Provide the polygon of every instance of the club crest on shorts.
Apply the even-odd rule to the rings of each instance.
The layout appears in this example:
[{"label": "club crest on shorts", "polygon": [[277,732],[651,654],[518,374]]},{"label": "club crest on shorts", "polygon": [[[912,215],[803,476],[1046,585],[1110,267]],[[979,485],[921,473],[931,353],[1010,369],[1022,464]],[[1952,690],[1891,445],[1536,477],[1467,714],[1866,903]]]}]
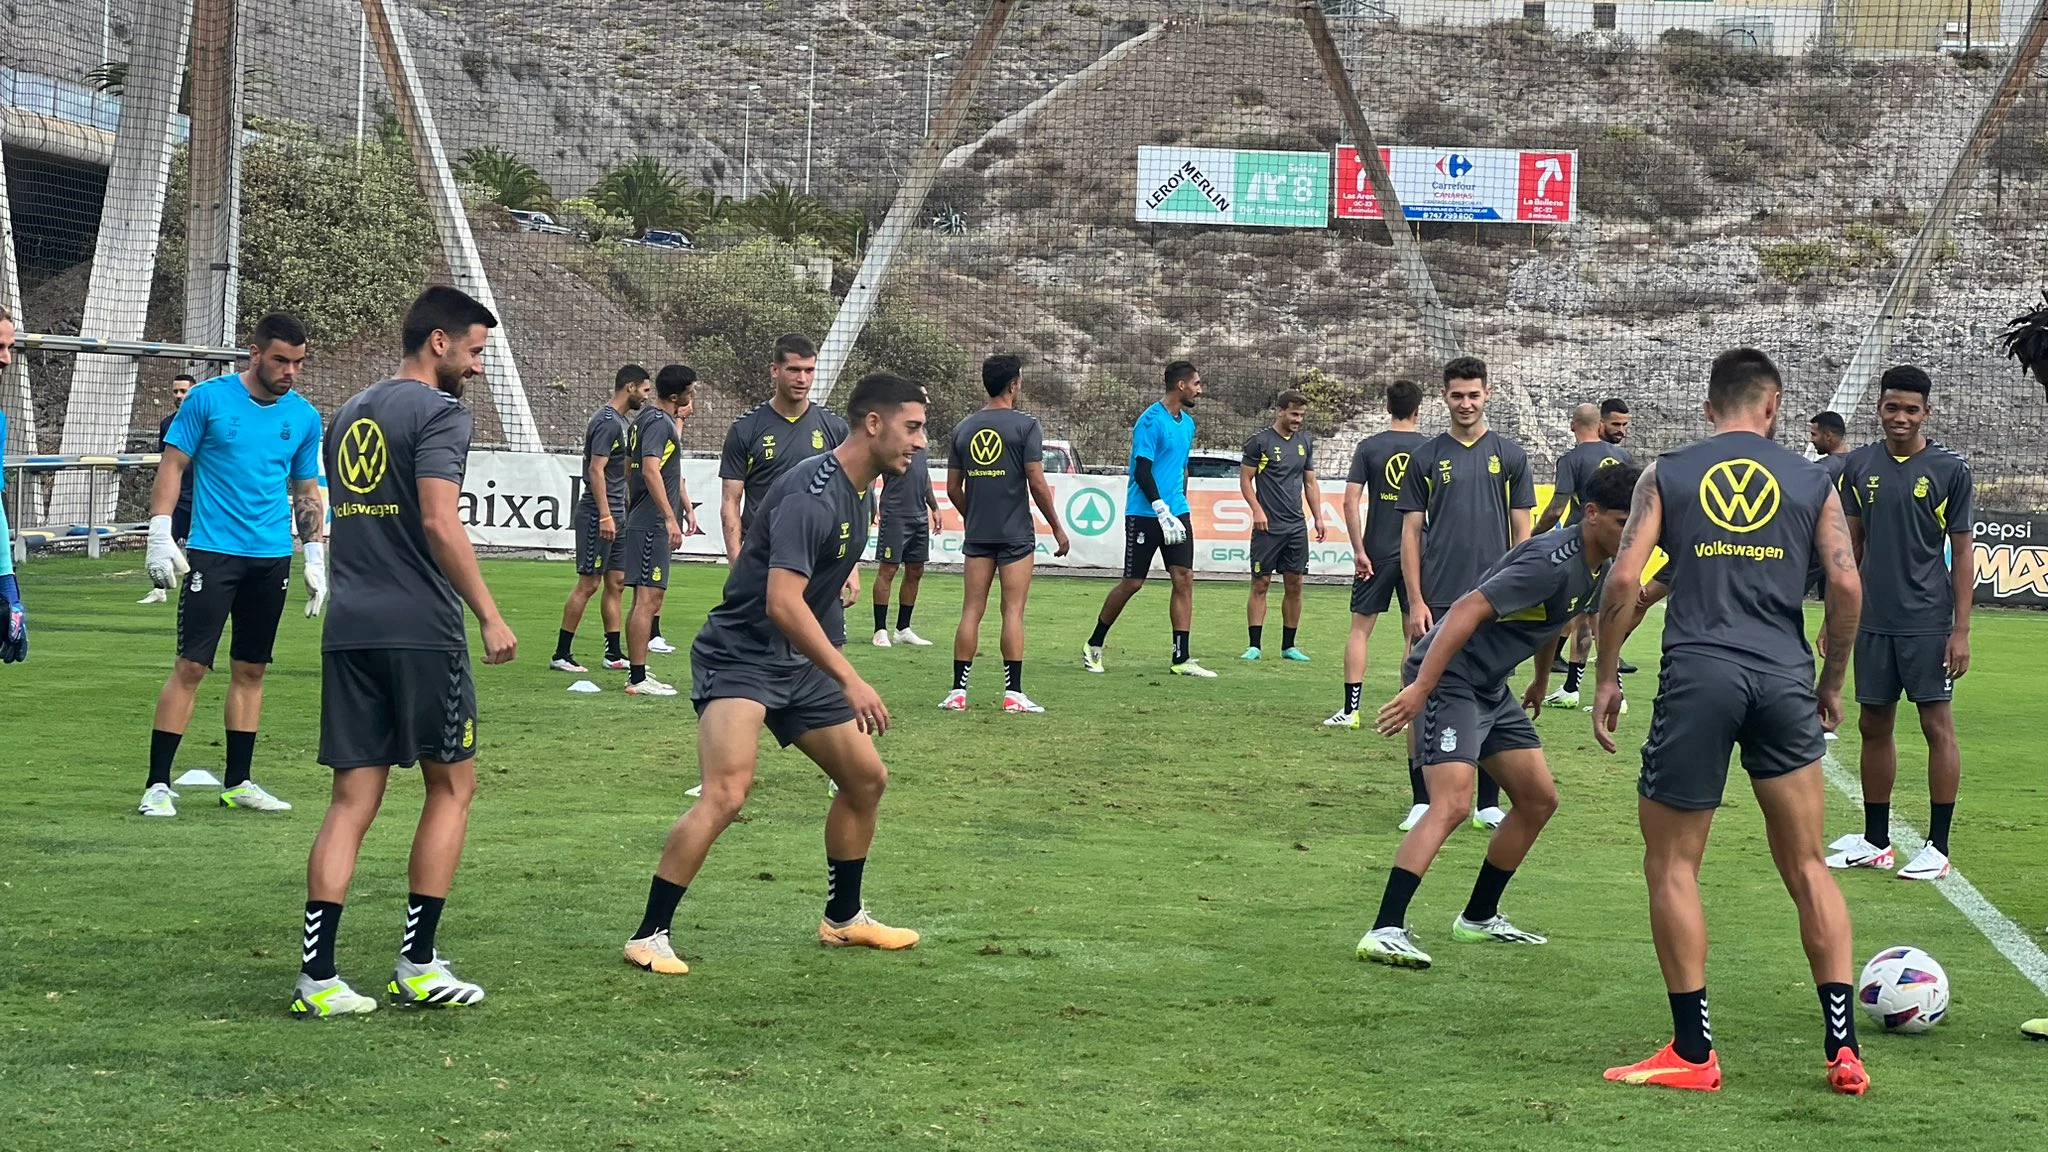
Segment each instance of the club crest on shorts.
[{"label": "club crest on shorts", "polygon": [[200,593],[203,588],[203,574],[195,569],[191,574],[191,579],[188,588],[189,593]]},{"label": "club crest on shorts", "polygon": [[1455,751],[1457,744],[1457,730],[1453,728],[1445,728],[1438,741],[1439,750],[1446,753]]}]

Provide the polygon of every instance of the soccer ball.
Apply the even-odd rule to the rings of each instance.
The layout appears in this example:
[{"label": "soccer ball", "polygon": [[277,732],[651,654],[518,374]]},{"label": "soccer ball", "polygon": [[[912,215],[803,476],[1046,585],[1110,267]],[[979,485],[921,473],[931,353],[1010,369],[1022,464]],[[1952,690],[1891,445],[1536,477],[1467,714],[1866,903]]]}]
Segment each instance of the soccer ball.
[{"label": "soccer ball", "polygon": [[1888,1032],[1919,1033],[1932,1029],[1945,1015],[1950,999],[1949,980],[1941,966],[1928,954],[1917,948],[1901,946],[1884,949],[1871,959],[1864,968],[1858,982],[1857,999],[1871,1019]]}]

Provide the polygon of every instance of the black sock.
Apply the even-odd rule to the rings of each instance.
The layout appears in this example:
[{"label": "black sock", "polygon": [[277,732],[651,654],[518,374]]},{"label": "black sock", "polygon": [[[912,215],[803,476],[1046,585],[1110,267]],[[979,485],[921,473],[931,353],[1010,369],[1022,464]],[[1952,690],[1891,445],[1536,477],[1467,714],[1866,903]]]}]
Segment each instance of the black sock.
[{"label": "black sock", "polygon": [[336,973],[334,961],[335,941],[343,906],[339,903],[308,901],[305,905],[304,932],[302,952],[302,973],[316,980],[333,979]]},{"label": "black sock", "polygon": [[1408,769],[1411,788],[1412,804],[1428,805],[1429,801],[1426,778],[1421,768],[1411,760]]},{"label": "black sock", "polygon": [[1945,803],[1934,803],[1930,804],[1930,827],[1928,841],[1945,856],[1949,854],[1949,835],[1955,807],[1955,802]]},{"label": "black sock", "polygon": [[643,664],[630,664],[629,669],[629,684],[638,684],[647,679],[647,666]]},{"label": "black sock", "polygon": [[1359,711],[1362,703],[1362,682],[1349,682],[1345,684],[1344,699],[1344,712],[1349,713],[1355,713]]},{"label": "black sock", "polygon": [[1395,866],[1390,871],[1373,929],[1388,927],[1405,927],[1405,917],[1408,906],[1420,883],[1420,877],[1416,874]]},{"label": "black sock", "polygon": [[1488,860],[1482,860],[1482,865],[1464,913],[1465,920],[1472,923],[1481,923],[1498,915],[1498,906],[1501,895],[1515,873],[1513,869],[1501,869]]},{"label": "black sock", "polygon": [[855,918],[861,911],[861,887],[865,858],[850,860],[833,860],[828,857],[828,891],[824,918],[836,924],[843,924]]},{"label": "black sock", "polygon": [[1250,625],[1248,628],[1249,646],[1253,648],[1262,648],[1263,625]]},{"label": "black sock", "polygon": [[1283,626],[1283,650],[1295,648],[1298,634],[1298,627]]},{"label": "black sock", "polygon": [[1189,659],[1189,632],[1175,629],[1172,634],[1173,653],[1171,662],[1176,665],[1184,663]]},{"label": "black sock", "polygon": [[971,669],[971,661],[954,660],[953,665],[953,689],[957,691],[963,691],[967,690]]},{"label": "black sock", "polygon": [[1702,988],[1692,992],[1667,994],[1672,1013],[1674,1034],[1673,1047],[1679,1056],[1695,1064],[1705,1062],[1712,1054],[1712,1041],[1706,990]]},{"label": "black sock", "polygon": [[1006,691],[1021,694],[1023,690],[1023,660],[1005,660],[1004,665],[1006,685]]},{"label": "black sock", "polygon": [[247,783],[250,779],[257,733],[253,731],[244,732],[229,730],[225,732],[226,765],[225,788],[231,788]]},{"label": "black sock", "polygon": [[623,651],[621,647],[621,633],[617,631],[608,631],[604,633],[606,659],[613,661],[620,661],[624,659]]},{"label": "black sock", "polygon": [[658,637],[663,635],[661,627],[661,618],[659,614],[654,614],[651,619],[651,624],[650,637]]},{"label": "black sock", "polygon": [[884,602],[875,602],[872,606],[874,621],[874,631],[879,632],[885,631],[887,626],[888,604]]},{"label": "black sock", "polygon": [[908,629],[910,625],[915,605],[909,602],[903,602],[898,605],[896,628],[900,631]]},{"label": "black sock", "polygon": [[1864,803],[1865,828],[1865,839],[1874,846],[1881,849],[1890,846],[1889,829],[1890,803]]},{"label": "black sock", "polygon": [[169,785],[175,756],[182,739],[182,733],[152,730],[147,786]]},{"label": "black sock", "polygon": [[1112,625],[1098,617],[1098,620],[1088,642],[1089,647],[1101,647],[1104,643]]},{"label": "black sock", "polygon": [[1565,666],[1566,672],[1563,691],[1569,693],[1577,693],[1580,688],[1585,667],[1584,662],[1567,662]]},{"label": "black sock", "polygon": [[676,908],[687,891],[687,886],[674,884],[662,878],[657,874],[652,879],[642,922],[634,934],[634,939],[644,939],[660,931],[665,931],[671,928]]},{"label": "black sock", "polygon": [[1553,663],[1560,663],[1565,661],[1568,643],[1566,636],[1560,635],[1556,641],[1553,659]]},{"label": "black sock", "polygon": [[1482,768],[1478,772],[1477,805],[1480,809],[1499,807],[1500,785]]},{"label": "black sock", "polygon": [[1843,1048],[1860,1056],[1860,1049],[1855,1036],[1854,1014],[1851,1008],[1852,987],[1846,983],[1825,983],[1817,986],[1824,1016],[1824,1044],[1825,1058],[1832,1062]]},{"label": "black sock", "polygon": [[569,630],[558,630],[558,646],[554,654],[554,659],[572,660],[572,650],[575,633]]},{"label": "black sock", "polygon": [[417,964],[430,963],[435,957],[435,935],[445,902],[445,897],[429,897],[409,892],[407,904],[406,925],[401,951],[406,959]]}]

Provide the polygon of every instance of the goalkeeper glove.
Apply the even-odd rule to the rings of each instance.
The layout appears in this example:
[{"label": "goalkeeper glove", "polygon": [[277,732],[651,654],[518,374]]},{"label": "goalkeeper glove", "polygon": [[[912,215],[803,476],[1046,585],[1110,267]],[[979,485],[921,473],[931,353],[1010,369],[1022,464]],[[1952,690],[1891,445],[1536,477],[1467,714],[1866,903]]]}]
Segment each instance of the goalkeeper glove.
[{"label": "goalkeeper glove", "polygon": [[17,579],[13,573],[0,575],[0,605],[6,612],[4,631],[0,631],[0,663],[13,663],[26,661],[28,653],[28,634],[25,608],[21,601]]},{"label": "goalkeeper glove", "polygon": [[1160,523],[1164,541],[1167,545],[1176,546],[1186,542],[1188,538],[1187,528],[1178,517],[1173,514],[1164,500],[1154,500],[1151,506]]},{"label": "goalkeeper glove", "polygon": [[167,590],[174,588],[190,570],[189,563],[172,536],[172,517],[167,514],[151,516],[148,538],[145,568],[153,586]]},{"label": "goalkeeper glove", "polygon": [[326,549],[323,543],[316,541],[309,541],[304,544],[304,577],[309,596],[305,611],[307,618],[318,617],[324,608],[328,594],[328,582]]}]

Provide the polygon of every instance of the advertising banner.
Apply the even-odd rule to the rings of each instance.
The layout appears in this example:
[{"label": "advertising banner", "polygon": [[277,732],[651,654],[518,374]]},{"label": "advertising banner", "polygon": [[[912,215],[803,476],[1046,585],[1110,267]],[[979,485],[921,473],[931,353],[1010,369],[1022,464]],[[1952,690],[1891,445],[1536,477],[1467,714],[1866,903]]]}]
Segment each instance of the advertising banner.
[{"label": "advertising banner", "polygon": [[[1404,219],[1512,223],[1570,223],[1576,218],[1577,152],[1498,149],[1449,150],[1413,147],[1390,147],[1379,150],[1402,204]],[[1345,219],[1380,219],[1383,214],[1355,148],[1346,144],[1335,151],[1335,216]]]},{"label": "advertising banner", "polygon": [[1136,219],[1142,222],[1168,222],[1265,227],[1326,228],[1330,213],[1330,155],[1319,152],[1255,151],[1145,146],[1138,150]]},{"label": "advertising banner", "polygon": [[1981,606],[2048,608],[2048,515],[2029,513],[2014,514],[1979,511],[1974,526],[1974,604]]}]

